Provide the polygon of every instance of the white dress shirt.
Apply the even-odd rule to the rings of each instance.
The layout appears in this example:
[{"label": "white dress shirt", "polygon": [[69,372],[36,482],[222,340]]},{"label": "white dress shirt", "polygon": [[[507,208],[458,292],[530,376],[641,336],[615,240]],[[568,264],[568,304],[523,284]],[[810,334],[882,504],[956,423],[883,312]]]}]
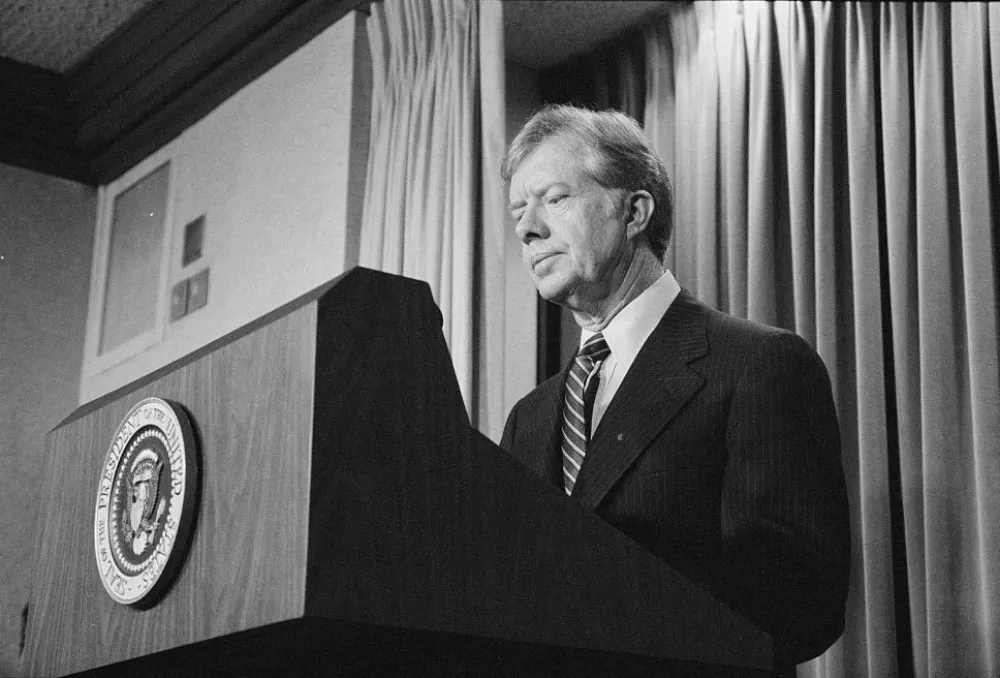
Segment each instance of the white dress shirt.
[{"label": "white dress shirt", "polygon": [[[602,333],[611,353],[601,366],[599,373],[600,380],[595,398],[592,414],[591,432],[596,431],[603,416],[632,365],[639,351],[680,292],[679,285],[668,269],[653,285],[645,290],[615,315],[604,329]],[[580,347],[596,333],[582,329],[580,341]]]}]

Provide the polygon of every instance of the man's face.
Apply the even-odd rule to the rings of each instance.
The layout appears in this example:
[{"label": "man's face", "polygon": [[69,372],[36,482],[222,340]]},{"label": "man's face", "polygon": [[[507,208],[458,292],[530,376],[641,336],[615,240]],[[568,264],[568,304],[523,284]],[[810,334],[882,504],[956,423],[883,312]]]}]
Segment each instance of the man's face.
[{"label": "man's face", "polygon": [[575,310],[585,310],[599,304],[611,294],[624,275],[629,247],[623,220],[618,216],[610,194],[586,172],[580,159],[584,155],[573,142],[554,137],[544,141],[521,163],[512,177],[510,187],[510,207],[522,245],[522,257],[542,297]]}]

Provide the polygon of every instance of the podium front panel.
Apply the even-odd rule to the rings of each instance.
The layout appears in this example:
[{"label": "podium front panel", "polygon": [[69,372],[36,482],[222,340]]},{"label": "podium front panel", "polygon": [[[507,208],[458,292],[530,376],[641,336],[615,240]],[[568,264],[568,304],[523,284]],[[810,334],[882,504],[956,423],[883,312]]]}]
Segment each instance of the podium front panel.
[{"label": "podium front panel", "polygon": [[[135,389],[117,392],[77,411],[47,438],[44,483],[40,493],[35,575],[29,613],[27,674],[37,676],[70,673],[301,616],[304,602],[315,347],[316,305],[309,303],[244,336],[196,356]],[[93,529],[96,492],[108,446],[122,419],[136,402],[151,396],[172,400],[185,408],[192,422],[201,458],[201,491],[190,547],[175,579],[159,603],[145,611],[114,602],[105,591],[95,562]]]}]

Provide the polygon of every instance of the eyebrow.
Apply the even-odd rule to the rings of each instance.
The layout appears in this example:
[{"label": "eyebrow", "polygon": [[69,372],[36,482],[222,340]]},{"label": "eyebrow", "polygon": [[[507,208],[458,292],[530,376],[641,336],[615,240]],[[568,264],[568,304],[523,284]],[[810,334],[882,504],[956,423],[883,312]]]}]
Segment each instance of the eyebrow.
[{"label": "eyebrow", "polygon": [[[570,185],[560,181],[553,181],[542,185],[536,190],[529,191],[529,194],[535,196],[540,196],[544,195],[554,187],[558,187],[565,190],[570,190]],[[522,207],[527,204],[525,200],[520,200],[508,204],[508,211],[513,211]]]}]

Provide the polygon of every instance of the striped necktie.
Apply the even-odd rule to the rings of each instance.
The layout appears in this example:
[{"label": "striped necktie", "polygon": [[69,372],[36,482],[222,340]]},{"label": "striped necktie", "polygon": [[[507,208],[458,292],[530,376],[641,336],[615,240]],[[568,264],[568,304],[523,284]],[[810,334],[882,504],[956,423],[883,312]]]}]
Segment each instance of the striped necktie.
[{"label": "striped necktie", "polygon": [[590,434],[590,421],[594,398],[599,380],[598,373],[602,361],[610,354],[610,350],[602,335],[598,333],[591,337],[581,348],[571,365],[565,385],[562,434],[563,477],[566,494],[571,494],[585,457]]}]

